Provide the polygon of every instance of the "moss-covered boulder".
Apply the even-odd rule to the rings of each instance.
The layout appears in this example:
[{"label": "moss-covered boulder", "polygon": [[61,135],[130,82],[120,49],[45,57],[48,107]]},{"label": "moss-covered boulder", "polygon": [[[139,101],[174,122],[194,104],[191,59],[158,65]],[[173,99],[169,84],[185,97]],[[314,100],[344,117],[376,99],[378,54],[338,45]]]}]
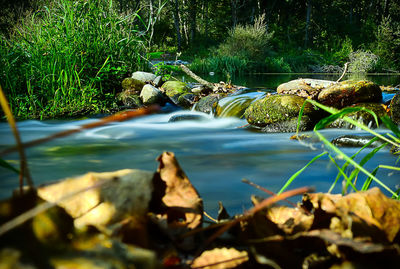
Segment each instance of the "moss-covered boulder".
[{"label": "moss-covered boulder", "polygon": [[191,93],[187,93],[180,95],[178,98],[178,104],[179,106],[184,108],[189,109],[199,100],[199,95]]},{"label": "moss-covered boulder", "polygon": [[[376,122],[372,114],[365,110],[361,110],[359,111],[347,114],[346,116],[350,118],[371,128],[377,128]],[[377,115],[379,124],[381,122],[379,118],[380,117],[387,115],[386,111],[382,104],[374,103],[360,103],[352,106],[353,107],[359,107],[367,109],[373,112]],[[339,118],[329,125],[327,126],[330,128],[342,128],[353,129],[357,127],[347,122],[343,118]]]},{"label": "moss-covered boulder", "polygon": [[178,81],[166,81],[161,87],[161,91],[162,91],[174,102],[172,103],[178,104],[178,97],[182,95],[190,92],[190,89],[186,83]]},{"label": "moss-covered boulder", "polygon": [[[295,117],[298,117],[300,111],[302,106],[306,99],[295,95],[271,95],[261,99],[257,100],[253,103],[246,109],[245,114],[246,119],[250,124],[255,126],[262,127],[266,126],[270,124],[282,122],[290,120]],[[306,103],[304,111],[304,115],[306,115],[313,119],[316,115],[314,107],[310,103]]]},{"label": "moss-covered boulder", "polygon": [[141,91],[145,83],[139,80],[132,78],[125,78],[122,82],[122,87],[124,91],[129,91],[134,94],[140,94]]},{"label": "moss-covered boulder", "polygon": [[[280,122],[272,123],[265,126],[261,128],[261,132],[272,133],[297,132],[298,118],[299,117],[293,117],[293,118]],[[301,119],[299,127],[299,131],[306,131],[310,130],[314,127],[315,121],[310,118],[309,116],[305,115],[301,118]]]},{"label": "moss-covered boulder", "polygon": [[211,94],[207,96],[200,99],[200,101],[195,104],[194,109],[196,111],[204,112],[205,113],[209,114],[214,112],[219,99],[221,99],[221,96],[218,94]]},{"label": "moss-covered boulder", "polygon": [[326,105],[338,108],[342,108],[356,103],[373,102],[377,103],[382,101],[382,92],[379,86],[372,82],[361,80],[363,81],[352,81],[350,80],[337,83],[329,87],[322,90],[321,91],[318,96],[318,101]]},{"label": "moss-covered boulder", "polygon": [[327,80],[307,79],[297,79],[282,84],[278,86],[277,91],[280,94],[292,94],[297,95],[301,97],[310,98],[316,100],[321,90],[334,84],[336,82]]},{"label": "moss-covered boulder", "polygon": [[137,91],[126,90],[122,92],[117,96],[118,101],[122,102],[124,106],[131,108],[138,108],[142,106],[142,102],[140,96],[135,92]]},{"label": "moss-covered boulder", "polygon": [[400,124],[400,93],[397,93],[392,99],[390,105],[391,110],[390,110],[392,121],[396,123],[396,124]]}]

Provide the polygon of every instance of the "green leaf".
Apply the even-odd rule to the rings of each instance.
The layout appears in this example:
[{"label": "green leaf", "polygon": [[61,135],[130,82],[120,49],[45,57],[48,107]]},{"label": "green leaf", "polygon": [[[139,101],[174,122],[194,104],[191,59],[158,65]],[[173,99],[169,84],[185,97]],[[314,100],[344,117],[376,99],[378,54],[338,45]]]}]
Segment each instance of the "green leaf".
[{"label": "green leaf", "polygon": [[10,165],[10,164],[1,158],[0,159],[0,166],[10,170],[13,171],[18,174],[20,173],[19,170]]}]

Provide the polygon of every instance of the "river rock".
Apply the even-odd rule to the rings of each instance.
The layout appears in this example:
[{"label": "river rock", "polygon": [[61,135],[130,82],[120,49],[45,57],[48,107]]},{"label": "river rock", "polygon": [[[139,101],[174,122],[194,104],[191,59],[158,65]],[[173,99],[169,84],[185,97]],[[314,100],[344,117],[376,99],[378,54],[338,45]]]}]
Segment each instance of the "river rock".
[{"label": "river rock", "polygon": [[154,86],[159,87],[161,87],[163,83],[163,81],[162,76],[157,76],[153,81]]},{"label": "river rock", "polygon": [[[333,145],[341,147],[360,147],[360,148],[366,145],[369,141],[375,137],[373,136],[369,136],[349,135],[344,135],[333,139],[331,142]],[[369,147],[374,148],[378,147],[382,145],[382,141],[374,141],[373,143],[369,145]]]},{"label": "river rock", "polygon": [[205,115],[193,114],[181,114],[179,115],[175,115],[171,116],[171,117],[168,122],[172,122],[189,121],[204,121],[208,119]]},{"label": "river rock", "polygon": [[135,92],[137,91],[125,90],[118,95],[118,100],[122,102],[124,105],[125,106],[131,108],[138,108],[142,106],[142,102],[140,96]]},{"label": "river rock", "polygon": [[146,84],[143,88],[140,94],[140,97],[144,105],[159,104],[163,104],[164,102],[164,96],[162,92],[157,88],[149,84]]},{"label": "river rock", "polygon": [[[377,128],[376,122],[373,116],[368,112],[364,110],[359,111],[347,114],[346,116],[350,118],[371,128]],[[370,110],[376,114],[378,118],[378,123],[381,122],[379,118],[387,115],[386,111],[382,104],[374,103],[360,103],[352,106],[353,107],[361,107]],[[342,118],[338,118],[332,123],[327,126],[329,128],[342,128],[353,129],[357,127],[347,122]]]},{"label": "river rock", "polygon": [[[298,117],[292,117],[294,118],[280,122],[272,123],[267,125],[262,128],[261,129],[262,132],[271,133],[295,132],[297,131]],[[309,116],[305,115],[303,115],[301,119],[299,127],[299,131],[304,131],[311,130],[313,127],[315,123]]]},{"label": "river rock", "polygon": [[195,94],[191,93],[187,93],[178,97],[178,104],[179,106],[184,108],[189,109],[199,100],[199,96]]},{"label": "river rock", "polygon": [[200,101],[195,104],[194,109],[196,111],[204,112],[205,113],[209,114],[214,112],[216,106],[219,99],[221,99],[221,96],[218,94],[210,94],[210,95],[203,97]]},{"label": "river rock", "polygon": [[147,82],[153,82],[156,78],[157,76],[155,74],[146,72],[138,71],[137,71],[133,73],[131,77],[132,78],[141,82],[144,84]]},{"label": "river rock", "polygon": [[365,81],[349,81],[351,80],[337,83],[329,87],[322,90],[318,96],[318,101],[326,105],[338,108],[342,108],[353,104],[366,102],[373,102],[377,103],[381,102],[382,98],[382,92],[379,86],[373,82]]},{"label": "river rock", "polygon": [[310,98],[316,100],[321,90],[334,84],[336,82],[327,80],[307,79],[299,79],[293,80],[282,84],[278,86],[277,91],[280,94],[291,94],[306,98]]},{"label": "river rock", "polygon": [[[127,217],[135,217],[139,219],[146,215],[152,195],[153,187],[153,173],[141,170],[125,169],[113,172],[95,173],[88,173],[82,176],[74,178],[68,178],[60,182],[39,188],[38,193],[39,197],[50,202],[55,203],[65,209],[68,214],[74,218],[74,223],[75,227],[80,228],[88,225],[92,225],[101,229],[108,225],[121,221]],[[61,198],[86,188],[89,190],[77,194],[68,199],[60,200]]]},{"label": "river rock", "polygon": [[125,78],[122,82],[122,87],[124,91],[128,91],[132,93],[133,94],[140,94],[141,91],[145,83],[139,80],[132,78]]},{"label": "river rock", "polygon": [[[295,95],[280,95],[271,95],[261,99],[257,100],[249,106],[246,110],[244,114],[248,122],[252,125],[260,127],[263,127],[270,124],[282,122],[290,120],[295,117],[299,117],[298,116],[302,106],[306,99]],[[313,106],[309,103],[307,103],[304,110],[303,115],[307,115],[313,118],[316,112]]]},{"label": "river rock", "polygon": [[400,125],[400,92],[398,92],[392,99],[390,105],[390,110],[392,121],[397,124]]},{"label": "river rock", "polygon": [[174,102],[172,103],[178,104],[178,100],[179,96],[183,95],[183,94],[191,92],[187,84],[183,82],[177,81],[166,81],[161,87],[161,91],[162,91]]}]

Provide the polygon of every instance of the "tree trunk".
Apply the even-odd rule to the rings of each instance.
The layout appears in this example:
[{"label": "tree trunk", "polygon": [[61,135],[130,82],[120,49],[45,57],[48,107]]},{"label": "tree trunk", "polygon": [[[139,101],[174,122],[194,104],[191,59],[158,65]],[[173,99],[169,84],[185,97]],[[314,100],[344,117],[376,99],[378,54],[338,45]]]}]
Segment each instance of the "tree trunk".
[{"label": "tree trunk", "polygon": [[181,36],[180,27],[179,10],[179,5],[178,0],[175,0],[174,12],[173,13],[174,20],[174,24],[176,32],[177,40],[177,47],[179,53],[181,50]]},{"label": "tree trunk", "polygon": [[196,25],[197,9],[197,1],[195,0],[191,0],[190,3],[190,13],[189,11],[190,17],[190,41],[193,42],[194,42],[195,37],[196,33],[197,23]]},{"label": "tree trunk", "polygon": [[306,19],[305,37],[304,47],[307,48],[309,43],[309,33],[310,23],[312,7],[311,0],[307,0],[307,4]]}]

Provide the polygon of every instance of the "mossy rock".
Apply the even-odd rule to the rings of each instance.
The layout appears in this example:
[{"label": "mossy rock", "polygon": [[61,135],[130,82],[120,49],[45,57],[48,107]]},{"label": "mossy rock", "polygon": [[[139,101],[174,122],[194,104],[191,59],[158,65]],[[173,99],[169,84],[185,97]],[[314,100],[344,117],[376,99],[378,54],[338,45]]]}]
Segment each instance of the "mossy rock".
[{"label": "mossy rock", "polygon": [[397,93],[392,99],[390,105],[391,111],[390,109],[391,117],[392,121],[399,125],[400,123],[400,93]]},{"label": "mossy rock", "polygon": [[[294,132],[298,131],[297,130],[298,121],[298,117],[294,117],[290,119],[285,121],[273,123],[267,125],[262,128],[261,129],[262,132],[271,133]],[[314,126],[315,122],[308,116],[304,115],[301,119],[299,127],[299,131],[306,131],[311,130]]]},{"label": "mossy rock", "polygon": [[195,104],[194,109],[194,110],[202,112],[209,114],[214,112],[219,99],[221,99],[221,96],[217,94],[211,94],[207,96],[200,99],[200,101]]},{"label": "mossy rock", "polygon": [[137,95],[135,91],[134,91],[127,90],[120,93],[117,98],[120,101],[124,104],[124,106],[131,108],[138,108],[142,106],[142,102],[140,97],[141,96]]},{"label": "mossy rock", "polygon": [[[300,111],[302,106],[306,99],[295,95],[271,95],[261,99],[257,100],[249,106],[246,110],[244,114],[247,121],[251,124],[259,127],[263,127],[270,124],[275,123],[287,121],[294,117],[298,117]],[[306,103],[303,115],[307,115],[314,119],[315,111],[314,107],[310,103]]]},{"label": "mossy rock", "polygon": [[144,86],[140,94],[140,97],[144,105],[148,105],[155,104],[163,105],[165,103],[165,99],[164,96],[161,91],[157,88],[149,84],[148,84]]},{"label": "mossy rock", "polygon": [[354,104],[359,103],[363,103],[372,102],[377,103],[381,102],[382,98],[382,92],[379,86],[372,82],[363,80],[361,81],[352,81],[350,80],[337,83],[327,88],[322,90],[318,96],[318,101],[326,105],[338,108],[342,108]]},{"label": "mossy rock", "polygon": [[199,100],[199,96],[195,94],[191,93],[187,93],[180,95],[178,98],[178,104],[179,106],[184,108],[189,109]]},{"label": "mossy rock", "polygon": [[123,90],[127,91],[128,90],[135,93],[136,94],[140,94],[140,93],[142,89],[145,84],[145,83],[139,80],[132,78],[125,78],[122,82],[122,86]]},{"label": "mossy rock", "polygon": [[[347,114],[346,116],[350,118],[371,128],[375,128],[377,127],[375,119],[370,113],[364,110],[359,111]],[[374,103],[361,103],[351,106],[354,107],[361,107],[370,110],[376,114],[378,118],[378,123],[381,122],[379,118],[385,116],[387,114],[382,104]],[[347,122],[343,118],[339,118],[326,127],[331,128],[342,128],[353,129],[357,127]]]},{"label": "mossy rock", "polygon": [[161,90],[176,104],[178,104],[178,97],[182,95],[190,92],[190,89],[186,83],[178,81],[167,81],[161,86]]}]

